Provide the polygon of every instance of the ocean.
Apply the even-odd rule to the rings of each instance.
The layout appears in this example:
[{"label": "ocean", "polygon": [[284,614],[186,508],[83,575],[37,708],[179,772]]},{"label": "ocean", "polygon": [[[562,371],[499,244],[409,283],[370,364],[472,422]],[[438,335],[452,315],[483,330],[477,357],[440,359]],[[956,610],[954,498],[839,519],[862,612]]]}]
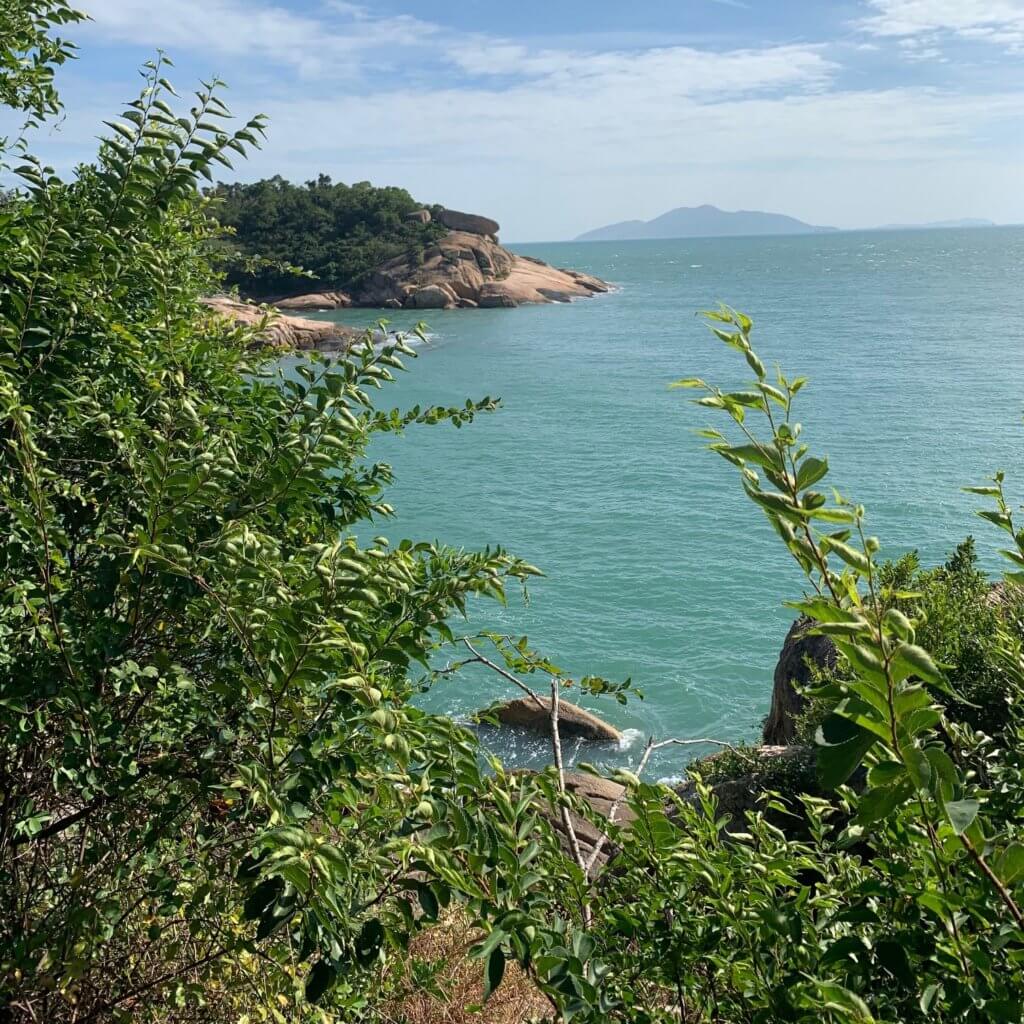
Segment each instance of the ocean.
[{"label": "ocean", "polygon": [[[629,733],[623,748],[571,749],[573,756],[604,764],[635,764],[646,736],[755,741],[769,705],[773,668],[793,613],[782,604],[802,594],[802,576],[727,465],[704,449],[695,429],[720,422],[667,385],[689,375],[734,388],[750,377],[741,357],[711,336],[696,314],[723,301],[754,317],[754,343],[767,365],[810,378],[796,405],[806,441],[831,461],[831,485],[867,506],[869,526],[889,557],[916,548],[924,564],[940,563],[965,535],[974,534],[985,568],[999,571],[997,532],[973,514],[981,500],[960,490],[1004,469],[1011,494],[1024,501],[1024,287],[1024,228],[872,232],[785,237],[512,245],[513,250],[600,276],[615,285],[612,293],[572,304],[427,313],[432,340],[380,400],[398,406],[462,403],[467,397],[501,396],[502,409],[464,428],[424,427],[381,441],[370,455],[393,464],[397,479],[388,496],[398,515],[373,532],[468,547],[501,545],[545,570],[524,599],[513,589],[508,606],[479,601],[459,629],[522,635],[569,674],[629,678],[645,692],[643,701],[580,700]],[[424,702],[462,719],[510,689],[484,671],[469,670],[435,686]],[[541,765],[550,759],[543,742],[502,732],[484,737],[507,761]],[[677,776],[702,748],[668,748],[651,764],[655,777]],[[366,324],[372,311],[344,310],[321,316]],[[408,328],[419,317],[400,311],[390,316],[393,327]]]}]

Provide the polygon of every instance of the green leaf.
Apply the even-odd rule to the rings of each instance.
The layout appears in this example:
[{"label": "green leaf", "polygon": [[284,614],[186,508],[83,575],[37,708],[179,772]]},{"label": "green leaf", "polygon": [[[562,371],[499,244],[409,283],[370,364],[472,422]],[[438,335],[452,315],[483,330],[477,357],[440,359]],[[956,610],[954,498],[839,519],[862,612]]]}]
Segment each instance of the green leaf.
[{"label": "green leaf", "polygon": [[994,870],[999,879],[1007,886],[1012,886],[1024,876],[1024,845],[1017,842],[1012,842],[1000,852],[995,861]]},{"label": "green leaf", "polygon": [[913,789],[904,779],[894,784],[871,789],[865,793],[858,804],[854,822],[861,825],[872,824],[889,816],[912,795]]},{"label": "green leaf", "polygon": [[944,804],[944,809],[950,823],[957,834],[961,834],[969,828],[976,818],[980,808],[980,802],[974,799],[965,799]]},{"label": "green leaf", "polygon": [[484,1000],[487,1001],[500,985],[504,975],[505,967],[505,954],[499,945],[490,951],[487,961],[485,971]]},{"label": "green leaf", "polygon": [[827,459],[820,459],[813,457],[807,457],[800,463],[797,474],[797,488],[803,490],[812,486],[827,475],[829,469]]},{"label": "green leaf", "polygon": [[[844,719],[839,719],[840,725],[831,720],[839,718],[834,715],[818,730],[817,741],[820,745],[817,760],[817,769],[819,780],[826,790],[834,789],[846,781],[861,764],[866,753],[877,741],[873,734]],[[829,727],[834,730],[849,736],[840,742],[829,742],[826,738],[826,731]]]},{"label": "green leaf", "polygon": [[310,971],[305,984],[305,999],[312,1004],[317,1004],[323,997],[336,980],[337,976],[336,968],[327,961],[322,959],[316,962]]}]

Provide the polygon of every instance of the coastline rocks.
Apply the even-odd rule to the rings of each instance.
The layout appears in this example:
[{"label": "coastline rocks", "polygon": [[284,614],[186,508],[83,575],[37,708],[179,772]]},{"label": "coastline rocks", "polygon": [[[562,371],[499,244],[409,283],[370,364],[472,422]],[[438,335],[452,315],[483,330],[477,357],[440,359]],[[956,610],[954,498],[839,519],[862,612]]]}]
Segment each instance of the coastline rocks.
[{"label": "coastline rocks", "polygon": [[834,669],[837,659],[837,652],[832,640],[826,636],[809,634],[812,623],[807,618],[800,618],[793,623],[788,632],[774,674],[773,689],[770,710],[763,727],[762,738],[766,745],[788,745],[794,741],[796,720],[806,702],[793,685],[803,687],[811,683],[812,671],[809,665]]},{"label": "coastline rocks", "polygon": [[[622,735],[619,730],[590,712],[564,700],[559,700],[559,734],[561,738],[580,737],[589,740],[605,742],[620,742]],[[492,709],[490,713],[502,724],[550,734],[551,699],[540,696],[535,699],[528,697],[510,700]]]},{"label": "coastline rocks", "polygon": [[[607,819],[615,802],[620,799],[613,824],[628,829],[636,817],[625,801],[625,790],[623,786],[609,779],[582,773],[566,771],[563,778],[567,792],[586,802],[598,817]],[[589,859],[596,844],[606,832],[575,810],[569,810],[569,817],[583,857]],[[563,852],[571,856],[572,850],[561,812],[555,805],[548,804],[543,813],[558,836]],[[595,873],[604,867],[616,851],[613,844],[605,842],[595,862]]]},{"label": "coastline rocks", "polygon": [[[742,761],[733,773],[720,774],[717,767],[727,757],[732,756],[728,752],[713,754],[696,762],[693,766],[701,774],[716,800],[718,814],[730,818],[725,831],[744,831],[746,811],[764,810],[760,801],[765,792],[780,791],[784,798],[800,792],[815,795],[819,792],[814,773],[814,749],[809,747],[766,744],[762,746],[742,749]],[[799,834],[802,826],[798,816],[782,816],[770,811],[768,817],[772,823],[795,836]],[[683,800],[698,807],[700,799],[695,782],[691,777],[675,788],[674,793]]]},{"label": "coastline rocks", "polygon": [[452,308],[457,305],[459,298],[450,286],[442,284],[433,284],[424,286],[409,294],[405,302],[406,308],[421,309],[441,309]]},{"label": "coastline rocks", "polygon": [[438,213],[437,218],[438,222],[454,231],[466,232],[484,236],[496,236],[500,229],[498,222],[486,217],[452,210],[444,209]]},{"label": "coastline rocks", "polygon": [[310,310],[340,308],[345,308],[352,305],[352,299],[348,294],[338,291],[324,291],[287,297],[273,301],[273,305],[282,310]]},{"label": "coastline rocks", "polygon": [[[483,234],[453,230],[445,237],[425,249],[400,255],[385,263],[370,274],[353,296],[353,303],[360,307],[413,308],[483,308],[510,307],[525,303],[563,302],[608,291],[607,283],[587,274],[556,268],[530,257],[516,256]],[[438,294],[433,288],[439,288],[449,296],[443,304]]]},{"label": "coastline rocks", "polygon": [[251,327],[257,325],[269,315],[269,320],[259,336],[271,346],[286,349],[312,349],[345,351],[362,338],[365,333],[357,329],[333,323],[283,315],[259,306],[241,302],[226,296],[216,296],[200,300],[211,311],[238,324]]}]

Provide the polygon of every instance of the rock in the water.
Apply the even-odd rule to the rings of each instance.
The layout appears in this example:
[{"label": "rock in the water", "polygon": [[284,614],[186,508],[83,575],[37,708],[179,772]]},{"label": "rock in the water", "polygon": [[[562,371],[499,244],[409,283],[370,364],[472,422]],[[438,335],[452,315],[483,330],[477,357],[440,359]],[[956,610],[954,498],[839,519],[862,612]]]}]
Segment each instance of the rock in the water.
[{"label": "rock in the water", "polygon": [[408,222],[426,224],[431,222],[432,218],[430,211],[426,209],[420,209],[405,215],[404,220]]},{"label": "rock in the water", "polygon": [[440,212],[437,218],[440,223],[454,231],[465,232],[486,236],[496,236],[500,229],[498,222],[486,217],[445,209]]},{"label": "rock in the water", "polygon": [[298,349],[346,350],[363,337],[365,332],[335,323],[288,316],[248,303],[243,303],[226,296],[218,296],[200,300],[213,311],[233,321],[248,326],[254,326],[269,315],[269,322],[259,336],[273,347]]},{"label": "rock in the water", "polygon": [[[559,700],[559,734],[561,738],[580,737],[594,741],[617,742],[622,739],[620,731],[590,712],[564,700]],[[539,732],[550,733],[551,701],[549,697],[526,697],[505,702],[493,710],[495,716],[502,724],[524,728]]]},{"label": "rock in the water", "polygon": [[515,255],[484,235],[463,231],[454,231],[422,251],[403,254],[388,261],[369,274],[353,297],[357,306],[394,308],[408,305],[414,308],[434,308],[409,299],[425,289],[438,286],[452,291],[454,305],[467,306],[470,302],[482,307],[510,307],[525,303],[542,303],[588,297],[609,289],[606,284],[591,276],[552,267],[535,259]]},{"label": "rock in the water", "polygon": [[796,719],[803,708],[804,700],[793,685],[806,686],[811,682],[812,674],[808,664],[826,668],[835,668],[838,652],[829,636],[808,634],[812,623],[807,619],[801,618],[794,622],[787,635],[775,670],[771,706],[763,728],[763,743],[770,745],[786,745],[792,743],[795,737]]},{"label": "rock in the water", "polygon": [[404,305],[408,308],[421,309],[441,309],[454,307],[458,302],[458,297],[450,287],[442,284],[433,284],[424,286],[409,294]]},{"label": "rock in the water", "polygon": [[272,301],[273,305],[282,310],[306,310],[344,308],[352,305],[351,297],[346,293],[338,291],[325,291],[292,296]]}]

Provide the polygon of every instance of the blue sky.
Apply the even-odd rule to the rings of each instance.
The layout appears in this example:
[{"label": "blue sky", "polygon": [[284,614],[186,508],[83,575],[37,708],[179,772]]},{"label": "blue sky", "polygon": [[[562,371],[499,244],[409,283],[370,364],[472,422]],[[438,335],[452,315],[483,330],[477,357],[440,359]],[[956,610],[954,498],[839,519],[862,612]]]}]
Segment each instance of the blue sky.
[{"label": "blue sky", "polygon": [[70,33],[81,45],[81,59],[60,74],[68,113],[61,125],[40,135],[35,148],[58,168],[69,168],[93,153],[98,126],[137,90],[136,68],[160,46],[175,59],[173,78],[182,93],[200,76],[219,75],[230,83],[229,103],[240,116],[262,111],[271,116],[270,142],[237,175],[245,180],[275,173],[300,181],[325,171],[338,180],[404,185],[420,199],[495,216],[507,240],[561,239],[620,218],[650,218],[674,206],[713,203],[724,208],[768,209],[843,228],[971,216],[1024,222],[1024,0],[851,0],[835,3],[740,0],[461,0],[457,3],[395,0],[77,0],[94,20]]}]

